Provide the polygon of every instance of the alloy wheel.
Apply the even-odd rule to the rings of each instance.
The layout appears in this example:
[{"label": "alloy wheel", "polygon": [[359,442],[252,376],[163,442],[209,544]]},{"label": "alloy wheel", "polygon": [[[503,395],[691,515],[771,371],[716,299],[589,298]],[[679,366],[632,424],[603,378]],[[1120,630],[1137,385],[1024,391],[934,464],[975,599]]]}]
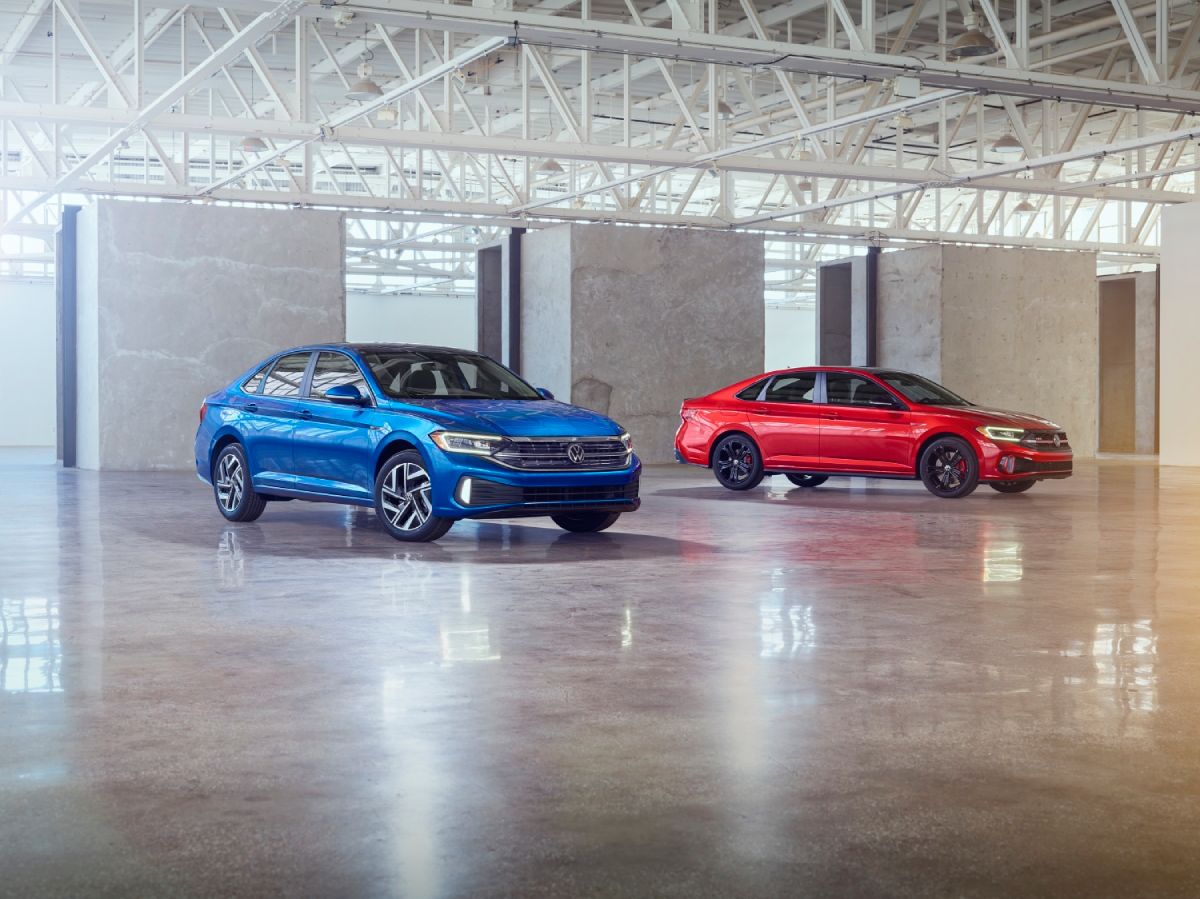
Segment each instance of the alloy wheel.
[{"label": "alloy wheel", "polygon": [[722,443],[718,449],[715,462],[715,466],[719,475],[725,480],[731,483],[740,483],[749,478],[754,467],[754,457],[752,447],[745,441],[738,439],[732,439]]},{"label": "alloy wheel", "polygon": [[404,462],[392,468],[385,476],[381,492],[383,512],[389,524],[401,531],[414,531],[423,526],[432,515],[431,492],[431,483],[427,472],[418,463]]},{"label": "alloy wheel", "polygon": [[241,502],[244,491],[244,469],[238,456],[231,451],[222,456],[218,464],[217,479],[216,484],[218,500],[223,510],[228,513],[233,513]]},{"label": "alloy wheel", "polygon": [[955,491],[965,482],[968,470],[968,463],[962,452],[955,445],[943,444],[936,447],[925,462],[933,484],[943,491]]}]

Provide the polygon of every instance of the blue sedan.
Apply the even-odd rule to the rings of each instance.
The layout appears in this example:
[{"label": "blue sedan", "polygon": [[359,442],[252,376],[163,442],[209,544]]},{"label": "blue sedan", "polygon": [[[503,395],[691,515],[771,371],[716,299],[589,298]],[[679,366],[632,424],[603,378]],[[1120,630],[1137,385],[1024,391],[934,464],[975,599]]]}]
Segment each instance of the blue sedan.
[{"label": "blue sedan", "polygon": [[595,533],[611,526],[622,513],[638,509],[640,465],[628,434],[604,415],[556,401],[548,391],[534,389],[514,373],[485,355],[457,349],[391,344],[328,344],[286,350],[258,365],[203,402],[195,445],[197,474],[213,488],[218,509],[229,521],[257,520],[269,501],[293,498],[373,507],[385,530],[404,541],[436,541],[459,519],[550,516],[562,529]]}]

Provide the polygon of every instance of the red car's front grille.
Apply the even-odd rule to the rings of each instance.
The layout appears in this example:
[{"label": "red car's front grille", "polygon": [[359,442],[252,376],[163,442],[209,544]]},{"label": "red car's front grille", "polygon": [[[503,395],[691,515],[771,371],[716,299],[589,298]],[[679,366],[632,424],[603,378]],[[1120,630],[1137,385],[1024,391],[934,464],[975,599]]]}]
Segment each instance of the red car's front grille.
[{"label": "red car's front grille", "polygon": [[1051,430],[1031,430],[1026,432],[1020,442],[1023,446],[1040,451],[1049,452],[1068,452],[1072,450],[1068,441],[1066,432]]}]

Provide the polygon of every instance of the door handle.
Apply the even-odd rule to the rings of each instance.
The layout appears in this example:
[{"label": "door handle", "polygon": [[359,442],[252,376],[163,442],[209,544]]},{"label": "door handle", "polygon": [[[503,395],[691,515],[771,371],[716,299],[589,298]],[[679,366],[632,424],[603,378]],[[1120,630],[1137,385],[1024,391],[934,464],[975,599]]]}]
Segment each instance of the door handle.
[{"label": "door handle", "polygon": [[299,414],[303,419],[308,420],[312,419],[313,413],[309,410],[300,410]]},{"label": "door handle", "polygon": [[248,412],[253,413],[257,413],[258,409],[258,405],[254,403],[250,403],[245,407]]},{"label": "door handle", "polygon": [[822,417],[832,419],[837,419],[840,417],[839,413],[831,411],[822,412]]}]

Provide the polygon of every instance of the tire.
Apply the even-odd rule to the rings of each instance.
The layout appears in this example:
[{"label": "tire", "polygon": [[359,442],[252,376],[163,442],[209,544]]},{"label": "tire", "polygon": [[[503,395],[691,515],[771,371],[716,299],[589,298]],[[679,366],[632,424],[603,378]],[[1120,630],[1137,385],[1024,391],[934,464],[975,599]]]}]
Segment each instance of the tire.
[{"label": "tire", "polygon": [[426,465],[419,452],[407,450],[395,454],[385,461],[376,478],[374,488],[374,506],[377,517],[384,528],[393,538],[407,542],[428,542],[440,539],[452,526],[455,520],[433,515],[430,495],[432,486]]},{"label": "tire", "polygon": [[938,438],[928,445],[922,454],[919,465],[920,477],[929,492],[940,498],[962,498],[974,491],[978,485],[979,467],[978,459],[969,444],[957,437],[948,436]]},{"label": "tire", "polygon": [[991,488],[1003,494],[1016,494],[1024,492],[1032,488],[1037,481],[1031,479],[1016,481],[1009,481],[989,483]]},{"label": "tire", "polygon": [[753,440],[742,434],[728,434],[719,440],[713,449],[712,462],[712,469],[717,480],[722,486],[732,490],[748,490],[757,486],[764,477],[763,463],[761,453]]},{"label": "tire", "polygon": [[576,533],[591,533],[603,531],[615,524],[621,513],[592,512],[578,512],[551,516],[552,520],[560,527],[568,531]]},{"label": "tire", "polygon": [[800,474],[787,474],[786,476],[789,481],[797,487],[808,488],[814,488],[819,486],[828,480],[828,476],[822,475]]},{"label": "tire", "polygon": [[212,480],[214,495],[219,511],[228,520],[238,522],[252,522],[260,517],[266,506],[266,499],[254,490],[244,449],[239,443],[230,443],[223,447],[217,456],[212,469]]}]

